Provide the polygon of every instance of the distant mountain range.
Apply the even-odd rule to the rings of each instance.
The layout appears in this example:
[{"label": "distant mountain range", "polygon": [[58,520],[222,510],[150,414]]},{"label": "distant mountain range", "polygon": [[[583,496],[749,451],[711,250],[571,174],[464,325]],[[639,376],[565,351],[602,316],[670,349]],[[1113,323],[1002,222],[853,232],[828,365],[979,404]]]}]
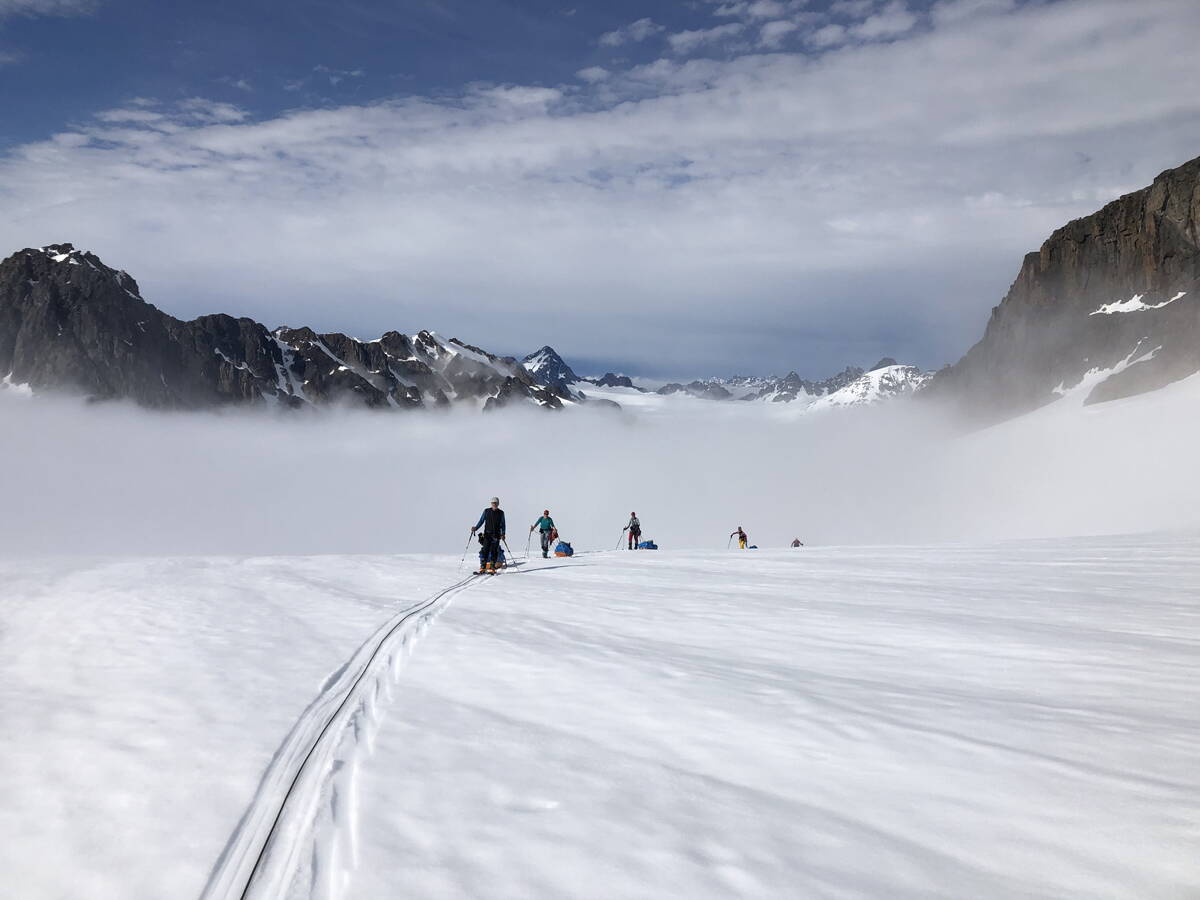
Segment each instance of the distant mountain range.
[{"label": "distant mountain range", "polygon": [[868,404],[919,390],[931,376],[914,366],[902,365],[889,358],[882,359],[868,370],[856,367],[848,367],[833,377],[820,381],[804,380],[794,371],[785,376],[739,376],[692,381],[688,383],[671,382],[652,389],[641,386],[631,377],[610,372],[597,378],[580,377],[552,347],[545,346],[522,361],[529,372],[544,383],[576,388],[588,384],[603,388],[622,388],[642,393],[653,393],[664,396],[683,395],[706,400],[768,401],[778,403],[797,403],[818,408]]},{"label": "distant mountain range", "polygon": [[436,408],[463,405],[489,410],[515,405],[557,410],[575,406],[616,406],[622,397],[650,393],[715,401],[794,403],[814,409],[862,405],[911,394],[947,404],[971,422],[990,422],[1034,409],[1069,393],[1082,392],[1090,404],[1150,391],[1200,371],[1200,158],[1159,175],[1150,185],[1056,231],[1037,253],[1029,254],[1006,298],[994,309],[983,338],[956,364],[933,374],[885,358],[868,370],[852,367],[819,382],[798,376],[717,378],[651,386],[615,373],[583,378],[548,345],[520,361],[426,331],[411,336],[392,331],[371,342],[305,328],[268,328],[250,319],[210,314],[184,323],[144,301],[134,278],[67,243],[22,250],[0,263],[0,374],[0,387],[18,385],[33,392],[71,391],[96,399],[127,399],[154,408],[195,409],[226,405],[272,404],[297,409],[336,405],[399,409]]},{"label": "distant mountain range", "polygon": [[[617,407],[613,399],[590,397],[582,387],[635,387],[630,379],[610,373],[599,379],[580,378],[550,346],[520,361],[424,330],[412,336],[393,331],[367,342],[339,333],[317,333],[307,327],[268,327],[249,319],[213,314],[185,322],[168,315],[144,300],[134,278],[103,263],[95,254],[75,249],[70,243],[22,250],[0,263],[0,369],[3,385],[21,385],[34,392],[69,391],[97,400],[128,399],[151,408],[190,409],[265,403],[295,409],[339,405],[386,409],[417,409],[469,405],[486,411],[509,406],[529,406],[557,410],[572,406]],[[797,389],[826,394],[863,373],[856,368],[826,382],[806,383],[793,374],[784,379],[749,379],[727,382],[732,386],[750,386],[765,399],[795,399]],[[718,380],[659,388],[660,395],[678,392],[719,400],[734,395]]]}]

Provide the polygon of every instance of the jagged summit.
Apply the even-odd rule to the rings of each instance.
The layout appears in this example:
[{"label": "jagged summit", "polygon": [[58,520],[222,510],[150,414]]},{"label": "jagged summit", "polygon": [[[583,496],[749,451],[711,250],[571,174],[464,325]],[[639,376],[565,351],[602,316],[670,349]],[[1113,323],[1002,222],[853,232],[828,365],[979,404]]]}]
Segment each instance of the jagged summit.
[{"label": "jagged summit", "polygon": [[576,383],[582,380],[553,348],[547,345],[526,356],[522,363],[525,369],[541,383],[548,385],[568,385]]},{"label": "jagged summit", "polygon": [[86,266],[94,270],[112,274],[124,291],[141,300],[140,290],[135,280],[125,271],[112,269],[104,264],[96,254],[90,251],[76,249],[72,243],[49,244],[37,249],[25,249],[24,253],[42,253],[55,263],[77,266]]}]

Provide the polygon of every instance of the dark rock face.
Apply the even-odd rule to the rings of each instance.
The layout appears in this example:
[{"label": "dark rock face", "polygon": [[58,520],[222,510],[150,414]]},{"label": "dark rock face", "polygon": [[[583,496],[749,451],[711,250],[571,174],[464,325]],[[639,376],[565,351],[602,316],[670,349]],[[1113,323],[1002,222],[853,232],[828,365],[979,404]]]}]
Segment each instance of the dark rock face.
[{"label": "dark rock face", "polygon": [[592,383],[598,386],[605,387],[614,387],[637,388],[628,376],[618,375],[610,372],[597,379],[587,379]]},{"label": "dark rock face", "polygon": [[130,398],[146,406],[188,408],[258,399],[260,381],[271,379],[283,358],[265,328],[247,319],[213,315],[183,324],[142,300],[136,282],[125,273],[108,268],[93,254],[76,251],[68,244],[17,253],[0,264],[0,368],[15,383],[27,383],[35,390],[65,387],[99,399]]},{"label": "dark rock face", "polygon": [[701,399],[718,400],[726,400],[733,396],[727,389],[717,382],[710,381],[706,382],[696,380],[685,385],[678,383],[669,383],[659,388],[656,392],[661,395],[670,395],[682,392]]},{"label": "dark rock face", "polygon": [[1093,215],[1073,221],[1050,236],[1037,253],[1029,254],[1007,296],[993,311],[984,336],[958,363],[939,372],[925,390],[927,396],[943,399],[976,420],[993,420],[1025,412],[1058,398],[1092,370],[1109,373],[1090,392],[1085,402],[1100,402],[1156,389],[1200,370],[1200,158],[1158,175],[1151,186],[1116,200]]},{"label": "dark rock face", "polygon": [[555,410],[584,399],[565,384],[540,384],[519,362],[425,331],[411,337],[393,331],[367,343],[338,333],[318,334],[307,328],[280,328],[272,332],[252,320],[214,314],[183,323],[145,302],[131,276],[106,266],[95,256],[64,244],[21,251],[0,263],[0,375],[38,391],[67,389],[95,399],[131,399],[147,407],[185,409],[272,402],[289,407],[343,405],[406,409],[443,407],[453,402],[472,402],[487,410],[521,403]]},{"label": "dark rock face", "polygon": [[522,361],[523,365],[538,382],[545,385],[568,385],[580,382],[580,378],[554,349],[548,345],[529,355]]}]

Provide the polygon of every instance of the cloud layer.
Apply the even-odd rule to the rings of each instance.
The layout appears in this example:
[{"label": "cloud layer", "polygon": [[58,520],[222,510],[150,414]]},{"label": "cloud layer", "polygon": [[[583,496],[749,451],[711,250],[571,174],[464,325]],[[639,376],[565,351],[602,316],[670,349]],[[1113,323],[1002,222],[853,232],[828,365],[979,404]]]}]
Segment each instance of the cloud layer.
[{"label": "cloud layer", "polygon": [[[841,4],[819,16],[798,3],[761,2],[714,5],[711,28],[672,33],[646,18],[597,38],[614,56],[562,85],[473,85],[452,96],[411,96],[368,105],[296,110],[264,121],[203,97],[168,105],[145,100],[100,114],[0,160],[0,248],[64,241],[87,246],[139,278],[149,299],[176,315],[223,311],[371,336],[387,328],[434,328],[513,353],[551,342],[571,359],[628,362],[630,368],[680,375],[795,368],[812,377],[889,354],[933,366],[957,357],[975,336],[1027,252],[1056,227],[1200,152],[1200,95],[1193,88],[1192,37],[1200,26],[1200,7],[1188,0],[1072,0],[1022,7],[1000,0],[950,0],[918,14],[902,2]],[[662,55],[624,63],[619,54],[634,45]]]},{"label": "cloud layer", "polygon": [[612,549],[631,510],[637,511],[649,536],[668,549],[724,548],[729,533],[740,523],[762,547],[784,547],[796,536],[809,545],[954,541],[1127,532],[1200,526],[1200,481],[1189,477],[1199,436],[1200,375],[1153,394],[1083,409],[1078,396],[1000,426],[965,436],[951,434],[923,407],[876,408],[796,417],[762,404],[726,404],[706,409],[690,404],[643,419],[578,410],[561,414],[513,411],[481,420],[476,412],[459,415],[356,413],[277,417],[266,414],[155,414],[112,405],[89,406],[47,397],[30,400],[0,389],[0,469],[10,474],[0,526],[0,554],[183,553],[285,554],[359,552],[463,552],[469,527],[492,494],[499,494],[510,518],[510,546],[522,553],[528,527],[546,507],[578,549]]}]

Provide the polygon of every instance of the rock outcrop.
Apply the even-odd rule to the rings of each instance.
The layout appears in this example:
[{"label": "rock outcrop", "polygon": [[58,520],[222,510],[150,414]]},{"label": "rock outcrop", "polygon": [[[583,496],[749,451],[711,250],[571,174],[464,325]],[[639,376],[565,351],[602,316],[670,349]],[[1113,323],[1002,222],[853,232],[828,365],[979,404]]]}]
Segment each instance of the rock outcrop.
[{"label": "rock outcrop", "polygon": [[524,368],[541,383],[546,384],[572,385],[582,380],[553,348],[547,345],[534,353],[528,355],[522,362]]},{"label": "rock outcrop", "polygon": [[1093,215],[1073,221],[1052,234],[1038,252],[1029,254],[1009,292],[992,314],[983,338],[957,363],[936,374],[924,394],[947,401],[974,420],[992,421],[1032,410],[1077,387],[1087,392],[1085,402],[1096,403],[1153,390],[1200,371],[1200,157],[1158,176],[1151,186],[1117,199]]},{"label": "rock outcrop", "polygon": [[656,393],[662,395],[671,395],[679,393],[684,393],[700,399],[717,400],[726,400],[732,397],[732,393],[716,381],[701,381],[697,380],[686,384],[672,382],[664,385],[657,389]]},{"label": "rock outcrop", "polygon": [[609,372],[599,378],[584,379],[590,383],[602,387],[620,387],[636,389],[640,390],[628,376],[619,375]]}]

